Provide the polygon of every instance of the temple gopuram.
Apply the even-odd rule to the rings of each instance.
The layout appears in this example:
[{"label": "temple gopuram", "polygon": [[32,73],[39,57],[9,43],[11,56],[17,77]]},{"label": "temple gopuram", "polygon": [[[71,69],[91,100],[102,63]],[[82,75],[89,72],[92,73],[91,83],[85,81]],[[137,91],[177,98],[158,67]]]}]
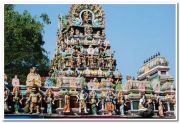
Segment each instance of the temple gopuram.
[{"label": "temple gopuram", "polygon": [[50,72],[51,80],[54,80],[53,83],[55,86],[60,88],[62,98],[65,92],[68,91],[71,99],[71,109],[80,107],[77,101],[76,96],[83,89],[84,91],[89,93],[93,91],[97,94],[97,98],[99,99],[102,93],[106,93],[109,91],[120,91],[117,89],[121,89],[121,81],[122,77],[120,72],[116,68],[116,61],[114,58],[114,54],[112,50],[109,42],[106,38],[104,22],[104,13],[101,6],[97,5],[85,5],[79,4],[81,5],[72,5],[70,9],[69,15],[61,16],[59,17],[60,25],[61,29],[57,31],[57,40],[55,53],[54,57],[52,61],[52,69]]},{"label": "temple gopuram", "polygon": [[49,76],[47,77],[41,77],[36,67],[30,68],[30,72],[27,76],[26,85],[19,85],[19,80],[16,75],[13,79],[13,89],[9,89],[6,75],[4,82],[5,84],[4,93],[4,106],[5,118],[10,118],[14,117],[21,118],[73,118],[130,118],[164,118],[175,119],[176,114],[176,103],[174,81],[173,77],[168,72],[169,70],[168,61],[165,57],[161,56],[159,52],[144,61],[143,65],[139,68],[138,73],[136,78],[129,75],[125,76],[127,80],[123,86],[122,81],[122,73],[116,68],[117,64],[114,55],[115,51],[112,50],[110,43],[106,37],[105,28],[105,15],[101,6],[94,4],[75,4],[70,7],[70,12],[66,15],[62,15],[58,17],[58,23],[60,28],[57,31],[57,37],[55,51],[50,67]]}]

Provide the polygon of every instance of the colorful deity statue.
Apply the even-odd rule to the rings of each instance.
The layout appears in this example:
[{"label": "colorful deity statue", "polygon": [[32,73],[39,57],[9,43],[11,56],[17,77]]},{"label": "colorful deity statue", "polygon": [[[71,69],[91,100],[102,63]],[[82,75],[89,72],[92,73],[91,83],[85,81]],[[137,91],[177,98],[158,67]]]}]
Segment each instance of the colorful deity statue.
[{"label": "colorful deity statue", "polygon": [[45,100],[47,104],[47,114],[52,114],[52,106],[54,103],[54,95],[52,91],[53,90],[49,88],[46,92],[46,95]]},{"label": "colorful deity statue", "polygon": [[88,85],[88,90],[93,90],[94,86],[93,80],[91,79],[89,83],[88,81],[87,87]]},{"label": "colorful deity statue", "polygon": [[45,84],[45,86],[50,87],[54,86],[53,85],[53,82],[51,78],[50,77],[46,77]]},{"label": "colorful deity statue", "polygon": [[106,31],[102,30],[102,35],[101,36],[105,38],[106,36],[105,32]]},{"label": "colorful deity statue", "polygon": [[70,111],[70,92],[69,94],[68,90],[66,90],[64,97],[65,104],[64,105],[63,112],[65,113],[69,113]]},{"label": "colorful deity statue", "polygon": [[78,26],[80,26],[82,22],[79,18],[73,18],[72,21],[73,25]]},{"label": "colorful deity statue", "polygon": [[99,48],[97,46],[94,50],[94,54],[97,55],[99,54]]},{"label": "colorful deity statue", "polygon": [[139,83],[139,87],[137,88],[139,88],[139,92],[142,92],[140,93],[145,92],[145,89],[146,87],[144,82],[140,82],[142,83]]},{"label": "colorful deity statue", "polygon": [[108,60],[108,68],[112,69],[113,67],[113,59],[110,57]]},{"label": "colorful deity statue", "polygon": [[70,36],[71,37],[73,37],[74,33],[74,29],[72,28],[71,27]]},{"label": "colorful deity statue", "polygon": [[91,107],[91,111],[93,115],[97,115],[97,111],[98,101],[96,96],[96,92],[93,90],[94,91],[90,92],[90,101]]},{"label": "colorful deity statue", "polygon": [[148,98],[146,104],[145,102],[145,106],[146,108],[139,109],[139,115],[145,118],[150,117],[152,117],[154,114],[154,106],[151,98]]},{"label": "colorful deity statue", "polygon": [[111,73],[111,70],[109,68],[108,71],[106,73],[106,77],[109,77]]},{"label": "colorful deity statue", "polygon": [[15,112],[16,114],[19,113],[20,106],[19,102],[20,104],[20,99],[19,95],[20,97],[19,92],[19,88],[17,87],[15,87],[13,91],[13,96],[14,94],[13,99]]},{"label": "colorful deity statue", "polygon": [[100,84],[101,83],[99,83],[97,78],[94,78],[93,81],[94,85],[93,89],[97,90],[98,88],[99,90]]},{"label": "colorful deity statue", "polygon": [[77,99],[78,102],[79,100],[79,113],[81,113],[81,110],[84,109],[84,113],[88,113],[87,110],[86,103],[87,95],[83,92],[85,91],[81,90],[80,94],[76,95]]},{"label": "colorful deity statue", "polygon": [[100,107],[103,112],[105,109],[106,96],[107,97],[106,91],[102,90],[104,91],[101,91],[100,96]]},{"label": "colorful deity statue", "polygon": [[122,91],[119,91],[117,95],[117,104],[119,108],[120,114],[122,116],[124,116],[124,107],[126,103],[125,102],[125,98]]},{"label": "colorful deity statue", "polygon": [[119,77],[115,82],[115,90],[118,91],[122,91],[122,85],[119,79]]},{"label": "colorful deity statue", "polygon": [[72,46],[69,47],[69,52],[68,52],[71,56],[74,52],[74,50]]},{"label": "colorful deity statue", "polygon": [[87,67],[84,73],[85,73],[86,76],[90,76],[90,71],[88,67]]},{"label": "colorful deity statue", "polygon": [[162,102],[161,98],[159,97],[157,101],[158,107],[158,112],[160,117],[164,117],[164,109],[165,109]]},{"label": "colorful deity statue", "polygon": [[13,91],[16,87],[17,88],[19,89],[19,83],[20,85],[19,80],[16,74],[12,80]]},{"label": "colorful deity statue", "polygon": [[[30,108],[30,101],[29,102],[26,102],[28,100],[31,93],[31,89],[30,88],[27,88],[25,95],[23,95],[20,101],[21,104],[24,104],[24,108],[23,109],[25,113],[28,113],[29,112],[29,108]],[[23,102],[25,102],[23,103]],[[25,103],[25,104],[24,103]]]},{"label": "colorful deity statue", "polygon": [[94,55],[94,49],[91,44],[87,50],[88,55]]},{"label": "colorful deity statue", "polygon": [[86,39],[87,40],[92,40],[92,33],[93,31],[91,27],[88,26],[84,28]]},{"label": "colorful deity statue", "polygon": [[106,89],[109,90],[111,89],[111,83],[112,82],[108,81],[106,83]]},{"label": "colorful deity statue", "polygon": [[28,103],[30,102],[30,114],[33,113],[34,110],[36,110],[36,113],[41,113],[39,112],[39,108],[42,98],[42,97],[39,91],[37,86],[35,86],[32,88],[32,92],[29,97],[27,101],[25,102]]},{"label": "colorful deity statue", "polygon": [[69,67],[73,67],[73,63],[74,63],[72,55],[71,55],[68,60],[68,65]]},{"label": "colorful deity statue", "polygon": [[92,14],[87,10],[85,10],[82,14],[83,25],[84,24],[88,24],[92,23],[91,19],[92,21]]},{"label": "colorful deity statue", "polygon": [[41,87],[41,78],[39,74],[38,75],[36,67],[34,67],[30,69],[30,73],[28,74],[26,82],[26,86],[32,88],[33,85],[38,85],[36,86]]},{"label": "colorful deity statue", "polygon": [[103,76],[103,70],[102,72],[101,67],[99,67],[98,72],[98,76]]},{"label": "colorful deity statue", "polygon": [[100,38],[101,36],[100,35],[100,31],[97,31],[95,35],[94,34],[94,38]]},{"label": "colorful deity statue", "polygon": [[80,67],[81,65],[81,58],[79,54],[76,60],[77,64],[77,67]]},{"label": "colorful deity statue", "polygon": [[107,92],[106,103],[106,110],[110,116],[111,114],[112,116],[112,113],[115,109],[115,107],[113,103],[113,100],[115,96],[113,92],[111,90]]},{"label": "colorful deity statue", "polygon": [[99,67],[104,68],[105,67],[105,63],[104,58],[103,59],[102,57],[98,58],[99,62],[98,61]]},{"label": "colorful deity statue", "polygon": [[80,35],[80,32],[77,28],[75,31],[75,35],[78,36]]},{"label": "colorful deity statue", "polygon": [[70,76],[74,73],[73,72],[70,67],[69,67],[67,71],[66,70],[66,75],[69,76]]},{"label": "colorful deity statue", "polygon": [[82,55],[87,54],[84,52],[86,52],[84,47],[82,46],[80,49],[81,54],[84,54]]},{"label": "colorful deity statue", "polygon": [[82,59],[82,66],[85,67],[86,65],[86,59],[85,55]]},{"label": "colorful deity statue", "polygon": [[147,109],[146,107],[145,109],[146,99],[145,95],[142,95],[139,101],[139,110],[146,111]]},{"label": "colorful deity statue", "polygon": [[120,78],[121,76],[121,74],[118,70],[117,68],[116,71],[115,70],[113,74],[115,78]]}]

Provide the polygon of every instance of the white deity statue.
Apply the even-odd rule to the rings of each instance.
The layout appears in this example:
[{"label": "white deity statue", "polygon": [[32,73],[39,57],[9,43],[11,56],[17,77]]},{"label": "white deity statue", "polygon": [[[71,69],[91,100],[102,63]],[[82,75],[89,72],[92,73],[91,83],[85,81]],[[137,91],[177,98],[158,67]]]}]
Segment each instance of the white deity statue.
[{"label": "white deity statue", "polygon": [[102,76],[103,74],[103,72],[100,67],[98,70],[98,76]]},{"label": "white deity statue", "polygon": [[91,44],[87,50],[87,53],[90,55],[94,55],[94,48],[92,48]]},{"label": "white deity statue", "polygon": [[85,71],[85,75],[89,75],[88,76],[90,75],[90,71],[88,67],[87,67]]}]

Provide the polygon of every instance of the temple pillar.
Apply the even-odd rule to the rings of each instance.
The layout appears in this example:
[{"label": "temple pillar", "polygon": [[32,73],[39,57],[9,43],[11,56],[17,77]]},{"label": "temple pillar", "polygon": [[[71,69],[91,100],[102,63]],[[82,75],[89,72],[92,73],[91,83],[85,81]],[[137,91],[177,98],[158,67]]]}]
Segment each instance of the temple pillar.
[{"label": "temple pillar", "polygon": [[131,99],[130,104],[131,110],[133,110],[133,101]]},{"label": "temple pillar", "polygon": [[167,105],[168,110],[166,111],[170,111],[170,104],[168,100]]}]

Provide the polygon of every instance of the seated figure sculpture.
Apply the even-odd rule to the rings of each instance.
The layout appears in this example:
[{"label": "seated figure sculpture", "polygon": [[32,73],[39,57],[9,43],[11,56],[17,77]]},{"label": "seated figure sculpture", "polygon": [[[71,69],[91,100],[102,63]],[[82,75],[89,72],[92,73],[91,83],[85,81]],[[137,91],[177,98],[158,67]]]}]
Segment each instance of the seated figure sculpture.
[{"label": "seated figure sculpture", "polygon": [[87,67],[85,71],[85,75],[88,76],[90,76],[90,71],[88,67]]},{"label": "seated figure sculpture", "polygon": [[90,45],[88,49],[87,50],[88,55],[94,55],[94,48]]},{"label": "seated figure sculpture", "polygon": [[100,67],[98,70],[98,76],[102,76],[103,74],[103,72]]},{"label": "seated figure sculpture", "polygon": [[13,91],[15,88],[18,88],[19,91],[19,83],[20,85],[19,80],[17,77],[17,75],[15,75],[15,76],[12,80]]},{"label": "seated figure sculpture", "polygon": [[70,67],[69,67],[67,71],[66,70],[66,75],[69,76],[70,76],[74,73],[73,72]]},{"label": "seated figure sculpture", "polygon": [[41,87],[41,79],[40,75],[36,72],[36,68],[34,67],[30,69],[30,73],[28,74],[26,82],[26,86],[32,88],[32,87],[34,84],[38,86],[39,87]]}]

